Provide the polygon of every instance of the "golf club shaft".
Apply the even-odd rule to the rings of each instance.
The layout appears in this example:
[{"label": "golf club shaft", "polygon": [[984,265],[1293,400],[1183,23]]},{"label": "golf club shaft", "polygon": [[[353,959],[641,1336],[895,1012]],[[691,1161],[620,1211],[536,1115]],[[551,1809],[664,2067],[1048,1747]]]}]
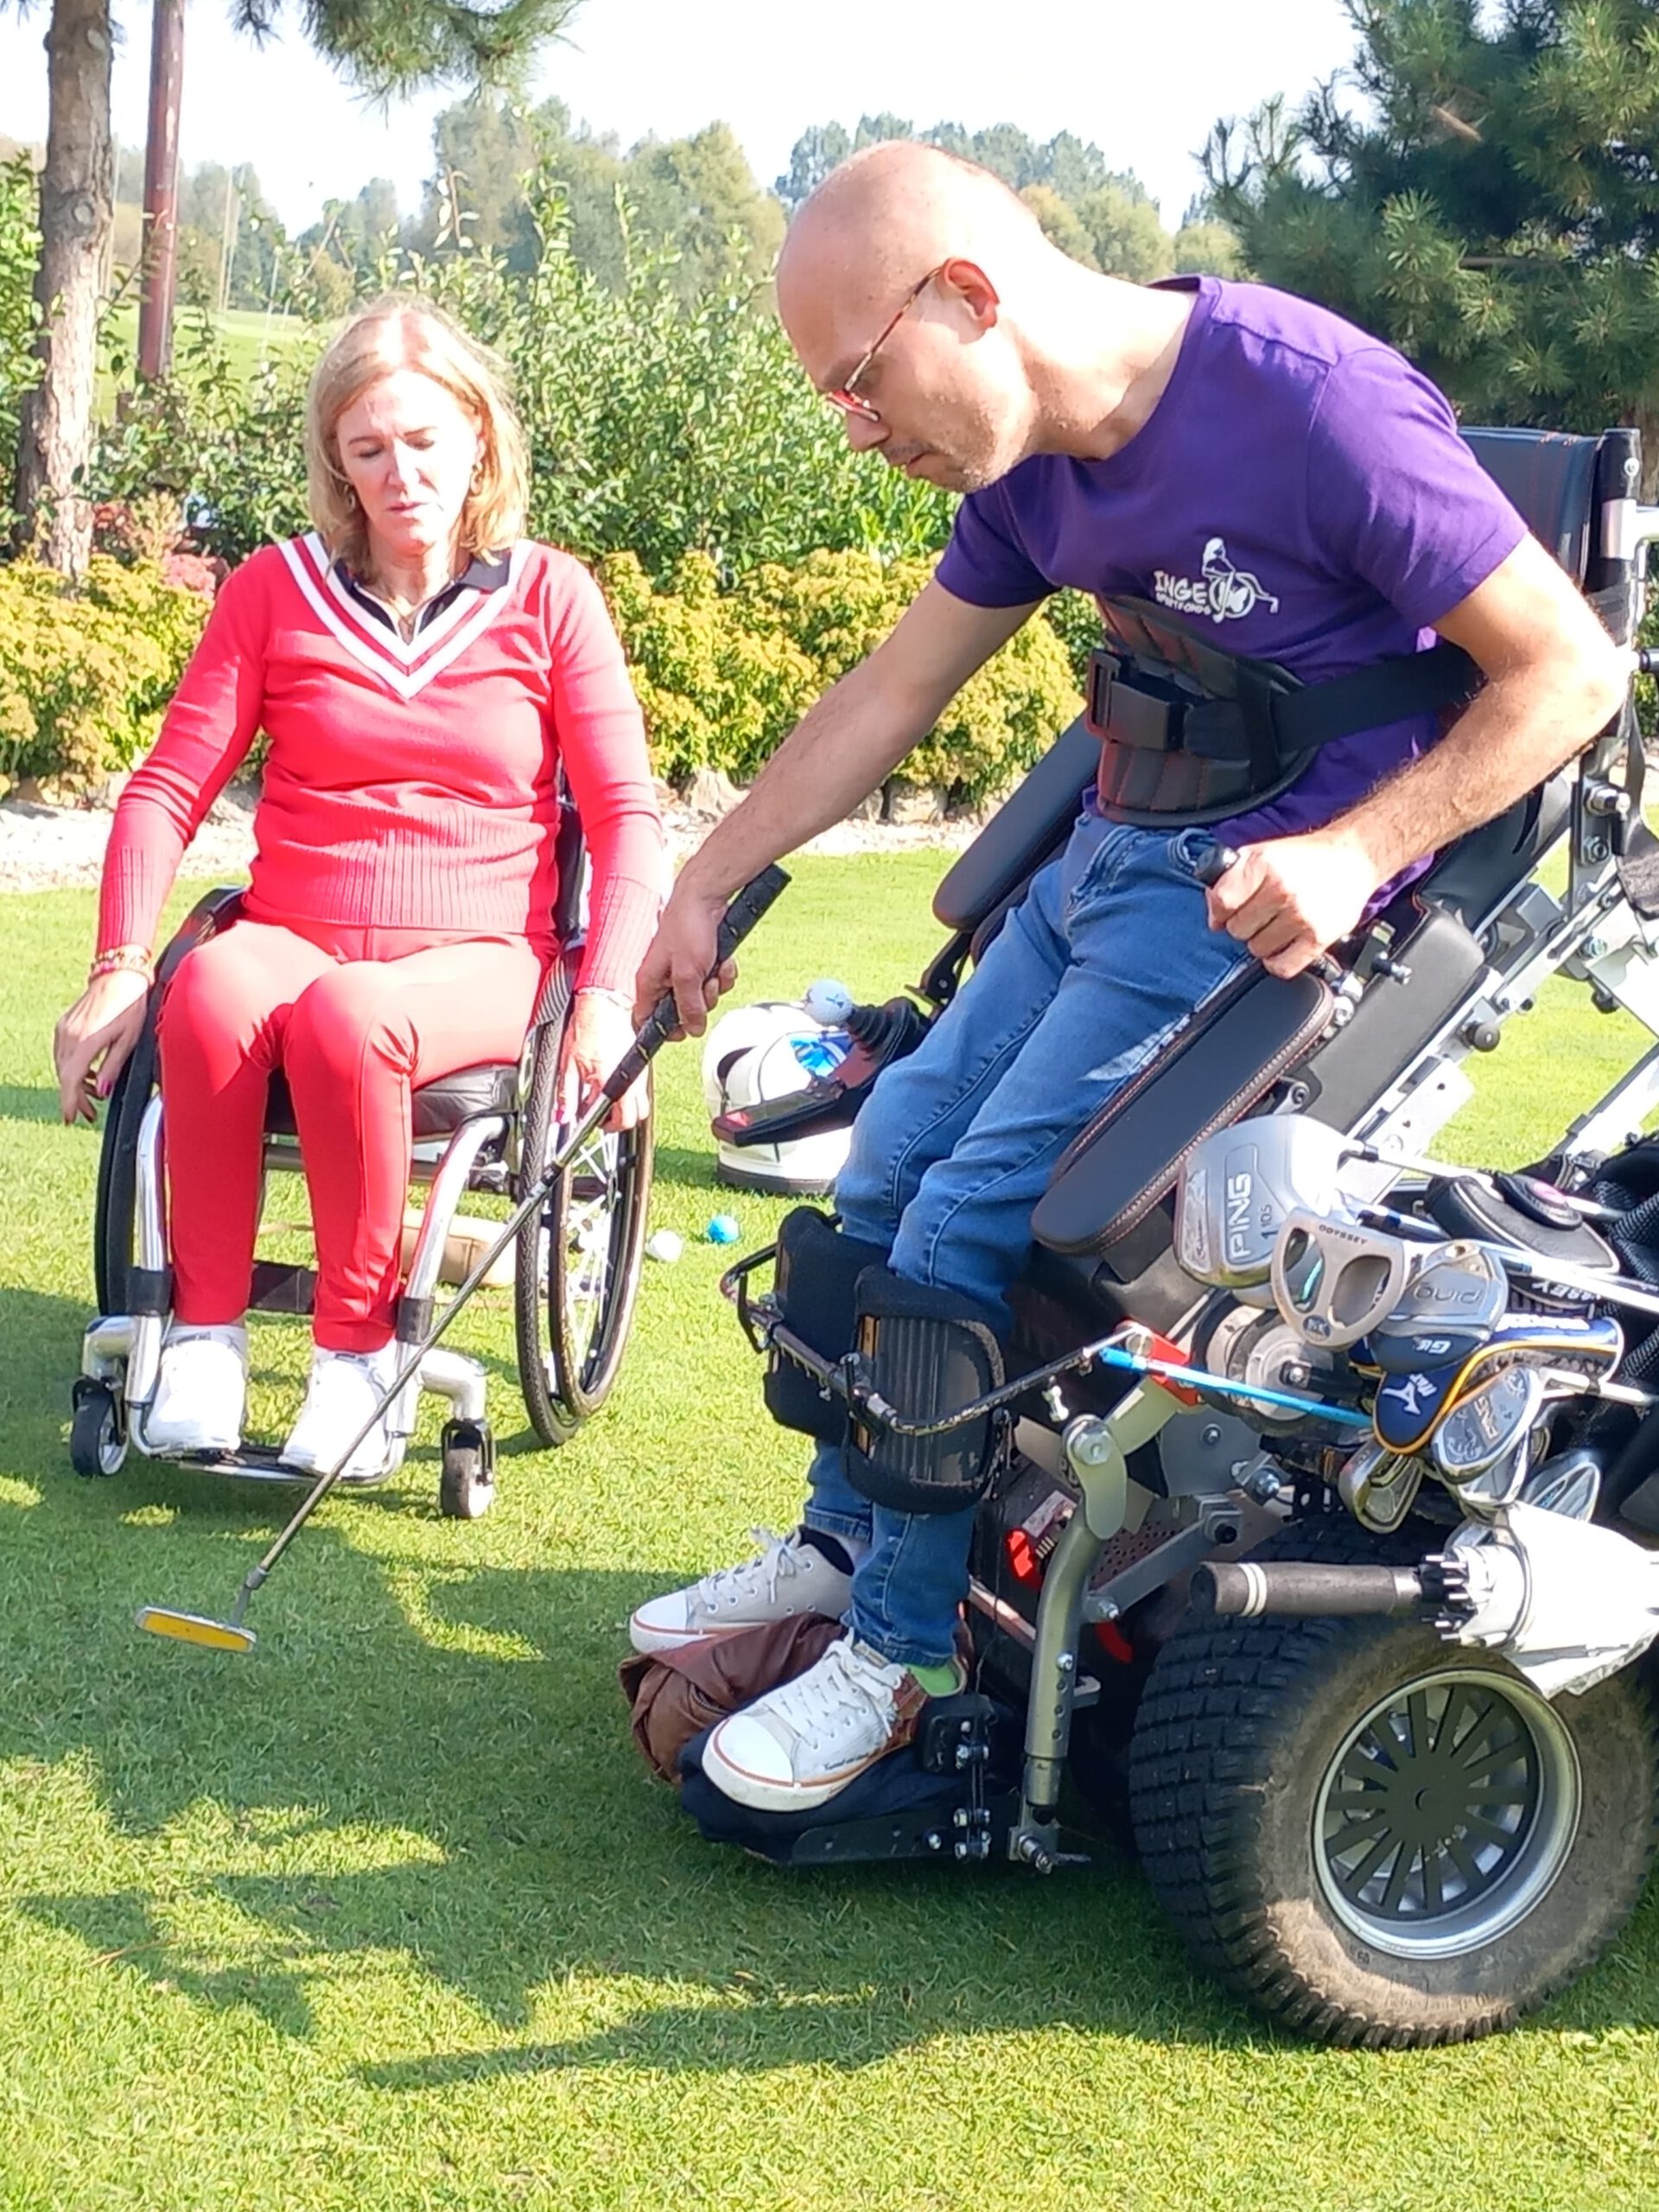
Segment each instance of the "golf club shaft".
[{"label": "golf club shaft", "polygon": [[[416,1375],[424,1359],[545,1198],[550,1188],[677,1027],[680,1020],[671,989],[663,994],[613,1072],[591,1101],[536,1183],[514,1209],[495,1238],[424,1335],[410,1348],[395,1376],[380,1395],[378,1403],[333,1466],[317,1479],[260,1560],[246,1575],[239,1604],[261,1586],[296,1535],[336,1484],[352,1455]],[[734,899],[719,925],[715,963],[709,976],[715,976],[788,885],[789,876],[774,864],[760,872]]]}]

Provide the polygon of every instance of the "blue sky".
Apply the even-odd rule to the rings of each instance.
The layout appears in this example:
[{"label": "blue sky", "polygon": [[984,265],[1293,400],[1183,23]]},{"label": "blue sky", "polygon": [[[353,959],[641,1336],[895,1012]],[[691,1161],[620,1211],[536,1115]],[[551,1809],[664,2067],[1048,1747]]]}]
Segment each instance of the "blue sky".
[{"label": "blue sky", "polygon": [[[622,138],[680,136],[718,118],[731,123],[763,183],[784,168],[793,140],[808,123],[889,108],[922,125],[946,118],[975,128],[1008,120],[1041,139],[1065,128],[1103,146],[1115,166],[1136,169],[1173,223],[1200,180],[1192,156],[1217,115],[1244,112],[1275,90],[1295,96],[1348,59],[1356,41],[1337,0],[585,0],[565,42],[550,48],[537,73],[536,93],[557,92],[578,117]],[[293,35],[259,50],[231,32],[223,0],[190,0],[181,148],[185,162],[250,161],[289,228],[304,227],[327,195],[350,196],[372,174],[391,177],[406,210],[416,207],[429,162],[431,116],[453,93],[430,93],[385,111],[363,105]],[[47,0],[25,15],[0,14],[0,133],[22,139],[45,135]],[[116,60],[115,124],[124,142],[142,143],[146,104],[149,8],[116,0],[124,39]]]}]

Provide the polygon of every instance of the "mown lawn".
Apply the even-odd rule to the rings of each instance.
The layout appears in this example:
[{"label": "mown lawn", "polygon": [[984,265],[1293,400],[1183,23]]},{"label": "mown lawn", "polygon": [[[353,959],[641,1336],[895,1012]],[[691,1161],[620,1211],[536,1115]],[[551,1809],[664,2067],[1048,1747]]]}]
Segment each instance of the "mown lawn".
[{"label": "mown lawn", "polygon": [[[440,1520],[429,1444],[389,1491],[330,1504],[256,1603],[257,1655],[220,1659],[141,1638],[130,1624],[142,1600],[219,1611],[279,1522],[276,1498],[138,1462],[106,1484],[78,1482],[64,1456],[66,1395],[92,1293],[86,1241],[97,1141],[57,1125],[47,1059],[50,1022],[84,969],[92,901],[67,892],[3,901],[0,1162],[0,2207],[6,2212],[389,2212],[849,2207],[858,2212],[1234,2212],[1318,2206],[1336,2212],[1570,2212],[1659,2202],[1659,1915],[1655,1900],[1581,1986],[1514,2036],[1461,2051],[1388,2056],[1316,2052],[1275,2036],[1190,1969],[1129,1863],[1103,1842],[1090,1870],[1054,1878],[930,1869],[785,1874],[704,1846],[632,1750],[613,1676],[626,1611],[642,1595],[734,1554],[750,1522],[791,1516],[799,1452],[758,1414],[753,1365],[714,1288],[721,1256],[697,1235],[718,1205],[758,1239],[778,1210],[715,1192],[690,1049],[664,1058],[656,1219],[689,1237],[678,1266],[650,1268],[623,1385],[606,1414],[558,1456],[525,1450],[512,1396],[511,1326],[501,1293],[466,1319],[463,1338],[493,1361],[498,1427],[508,1440],[497,1510],[471,1527]],[[936,855],[805,862],[747,959],[745,989],[793,993],[823,972],[882,992],[913,974],[934,935],[925,912]],[[1559,988],[1512,1029],[1459,1135],[1466,1151],[1516,1161],[1542,1147],[1635,1051],[1634,1032]],[[289,1408],[304,1347],[292,1324],[258,1332],[257,1418],[274,1430]]]}]

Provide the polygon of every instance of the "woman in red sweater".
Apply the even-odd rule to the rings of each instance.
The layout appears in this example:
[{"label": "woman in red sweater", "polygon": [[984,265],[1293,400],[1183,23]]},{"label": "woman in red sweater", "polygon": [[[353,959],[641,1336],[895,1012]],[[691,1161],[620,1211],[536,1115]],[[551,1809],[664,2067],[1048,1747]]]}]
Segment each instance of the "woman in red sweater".
[{"label": "woman in red sweater", "polygon": [[[159,1033],[175,1307],[145,1439],[162,1450],[232,1450],[239,1444],[245,1402],[245,1314],[258,1212],[266,1088],[280,1065],[292,1095],[315,1220],[318,1273],[311,1382],[283,1457],[302,1470],[332,1466],[396,1368],[393,1320],[410,1138],[410,1090],[467,1065],[517,1058],[550,960],[559,772],[573,792],[591,859],[590,918],[566,1048],[569,1083],[596,1087],[630,1042],[633,977],[654,927],[663,883],[663,847],[640,713],[599,589],[574,558],[524,538],[525,448],[496,362],[438,310],[395,295],[370,306],[340,333],[316,367],[308,400],[307,453],[313,533],[259,551],[226,582],[150,754],[121,796],[103,876],[98,945],[86,991],[59,1021],[54,1047],[65,1119],[92,1116],[139,1034],[159,914],[190,837],[262,728],[269,741],[250,885],[238,921],[185,958],[168,990]],[[352,1457],[349,1472],[378,1471],[389,1449],[380,1428]]]}]

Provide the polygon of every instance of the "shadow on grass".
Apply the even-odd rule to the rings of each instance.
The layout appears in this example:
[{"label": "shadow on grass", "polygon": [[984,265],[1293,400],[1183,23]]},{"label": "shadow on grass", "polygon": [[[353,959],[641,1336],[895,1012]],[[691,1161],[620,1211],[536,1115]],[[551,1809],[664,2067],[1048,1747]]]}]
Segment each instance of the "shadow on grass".
[{"label": "shadow on grass", "polygon": [[29,1087],[12,1084],[0,1084],[0,1120],[61,1125],[60,1095],[55,1086]]},{"label": "shadow on grass", "polygon": [[[937,2037],[1067,2027],[1135,2040],[1272,2047],[1277,2037],[1193,1972],[1132,1867],[1107,1843],[1090,1870],[1050,1885],[1007,1869],[850,1868],[789,1873],[705,1845],[632,1751],[614,1674],[627,1612],[657,1582],[654,1574],[480,1563],[467,1551],[488,1537],[457,1526],[438,1544],[430,1500],[393,1491],[409,1529],[342,1503],[307,1531],[251,1611],[262,1647],[244,1660],[149,1641],[130,1625],[141,1601],[220,1613],[288,1509],[287,1497],[138,1461],[110,1483],[78,1482],[62,1459],[60,1418],[41,1416],[7,1457],[38,1494],[0,1505],[0,1758],[95,1775],[84,1891],[56,1880],[17,1901],[42,1924],[74,1935],[100,1962],[218,2009],[250,2009],[286,2037],[314,2034],[313,1990],[399,1962],[460,1993],[508,2047],[362,2053],[360,2079],[392,2094],[557,2069],[623,2068],[715,2074],[815,2063],[854,2069]],[[1574,2021],[1592,2028],[1646,2014],[1659,1923],[1650,1900],[1615,1963],[1567,1999]],[[70,1366],[82,1316],[67,1300],[0,1293],[0,1325],[26,1376]],[[550,1989],[608,1985],[603,2024],[554,2042],[528,2033]],[[96,1886],[111,1855],[157,1865],[156,1879]],[[180,1896],[209,1901],[213,1938],[181,1933]]]}]

